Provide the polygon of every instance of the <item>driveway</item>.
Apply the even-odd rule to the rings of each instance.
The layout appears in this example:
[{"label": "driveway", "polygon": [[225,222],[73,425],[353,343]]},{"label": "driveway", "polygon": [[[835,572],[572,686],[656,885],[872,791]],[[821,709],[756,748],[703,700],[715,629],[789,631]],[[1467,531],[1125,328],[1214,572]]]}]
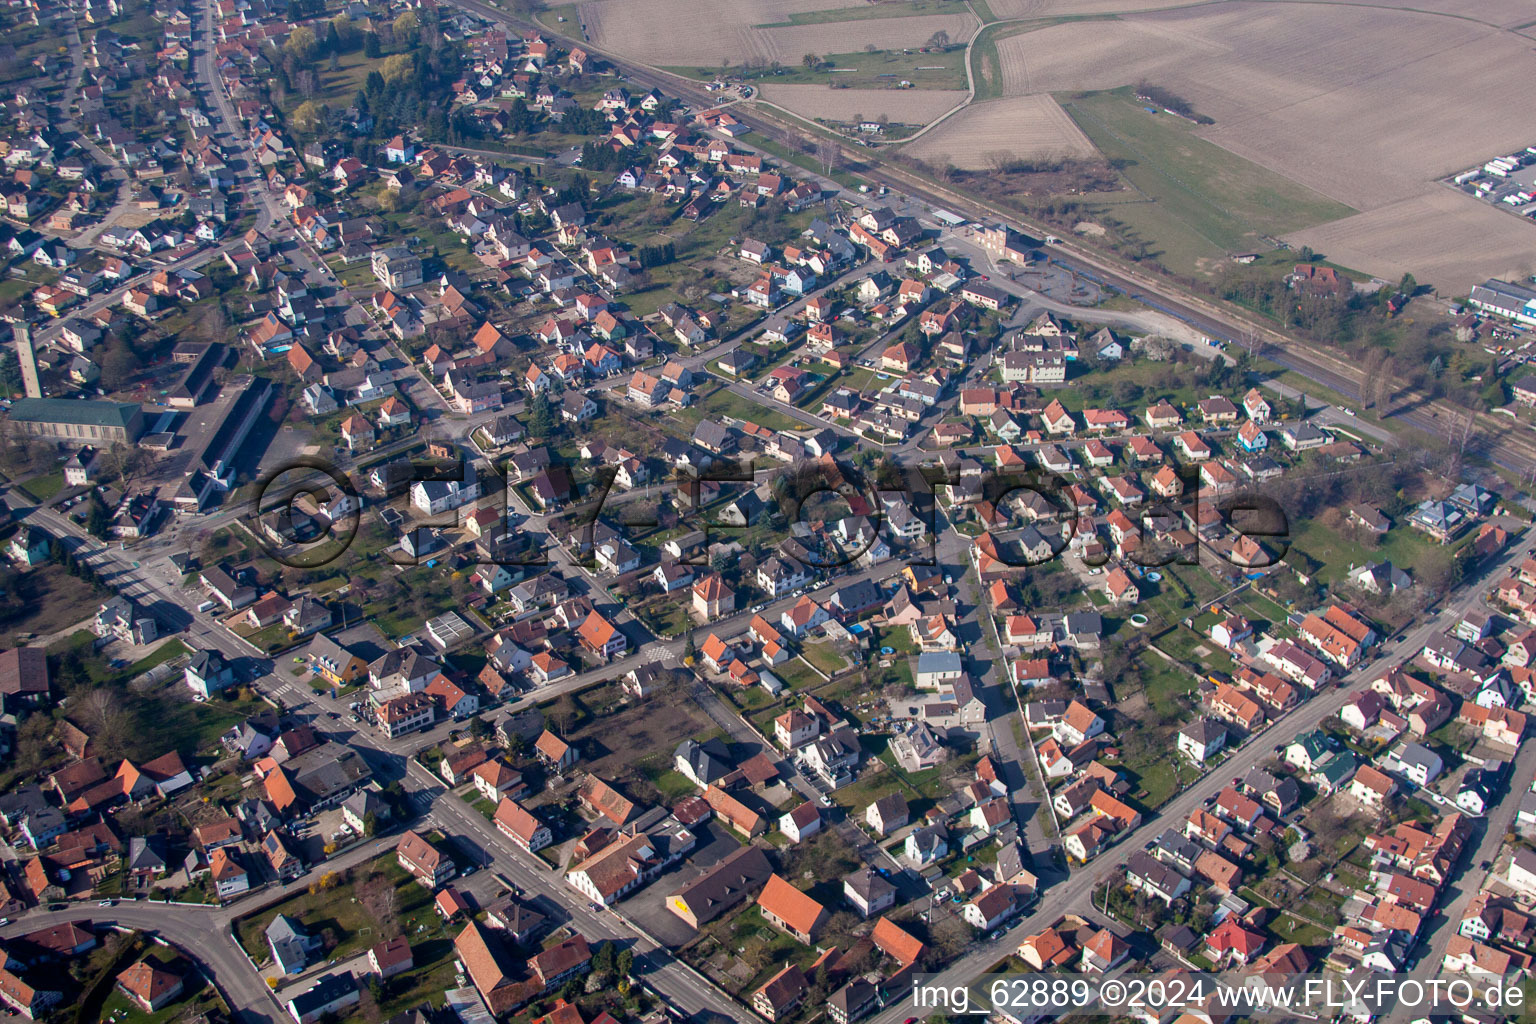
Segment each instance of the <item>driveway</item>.
[{"label": "driveway", "polygon": [[706,824],[699,836],[699,844],[680,866],[665,873],[618,906],[620,913],[634,921],[669,948],[676,949],[696,936],[696,930],[665,908],[666,897],[695,880],[726,857],[743,846],[723,824],[712,820]]}]

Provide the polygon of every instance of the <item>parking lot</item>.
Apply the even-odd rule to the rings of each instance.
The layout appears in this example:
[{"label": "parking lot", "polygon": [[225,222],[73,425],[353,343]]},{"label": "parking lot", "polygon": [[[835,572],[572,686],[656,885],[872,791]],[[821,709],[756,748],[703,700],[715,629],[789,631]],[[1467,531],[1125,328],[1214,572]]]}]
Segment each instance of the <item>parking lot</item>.
[{"label": "parking lot", "polygon": [[742,844],[718,821],[710,821],[698,831],[699,844],[679,867],[665,873],[618,906],[619,911],[669,948],[680,947],[695,936],[694,929],[664,907],[666,896],[691,882],[732,853],[740,849]]}]

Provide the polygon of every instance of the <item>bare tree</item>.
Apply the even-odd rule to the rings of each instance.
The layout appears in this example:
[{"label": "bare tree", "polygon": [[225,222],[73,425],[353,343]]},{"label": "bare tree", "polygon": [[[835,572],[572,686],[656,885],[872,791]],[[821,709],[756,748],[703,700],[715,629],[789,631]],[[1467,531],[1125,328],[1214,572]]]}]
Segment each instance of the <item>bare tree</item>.
[{"label": "bare tree", "polygon": [[1241,342],[1251,358],[1256,359],[1266,351],[1267,346],[1259,331],[1256,327],[1249,325],[1242,331]]},{"label": "bare tree", "polygon": [[202,340],[210,342],[224,342],[228,340],[230,323],[229,316],[222,304],[217,303],[208,307],[195,327],[196,334]]},{"label": "bare tree", "polygon": [[1448,438],[1456,448],[1458,455],[1464,456],[1467,449],[1477,435],[1475,428],[1476,424],[1476,413],[1471,410],[1463,410],[1458,412],[1452,420],[1448,432]]},{"label": "bare tree", "polygon": [[1360,397],[1363,404],[1368,408],[1374,405],[1378,391],[1377,384],[1380,369],[1386,360],[1387,354],[1384,350],[1377,348],[1367,352],[1361,362],[1361,366],[1363,382],[1360,391]]},{"label": "bare tree", "polygon": [[945,49],[950,46],[951,42],[950,36],[946,30],[940,29],[931,35],[926,44],[927,48],[938,49]]},{"label": "bare tree", "polygon": [[387,876],[382,873],[374,873],[366,879],[359,893],[360,902],[377,923],[379,930],[385,938],[392,938],[399,934],[399,927],[397,914],[398,904],[398,892],[395,886]]},{"label": "bare tree", "polygon": [[125,715],[115,691],[106,687],[99,687],[90,691],[85,698],[83,715],[96,739],[106,749],[120,748],[125,738]]},{"label": "bare tree", "polygon": [[363,985],[358,990],[358,1015],[369,1024],[376,1024],[384,1018],[377,999],[372,987],[379,984],[377,976],[370,975],[370,984]]},{"label": "bare tree", "polygon": [[1389,409],[1394,395],[1393,378],[1395,366],[1393,357],[1389,355],[1381,364],[1377,370],[1375,375],[1369,383],[1373,389],[1374,403],[1378,408]]},{"label": "bare tree", "polygon": [[824,139],[818,142],[816,149],[816,157],[824,175],[830,175],[839,167],[841,156],[841,148],[834,140]]}]

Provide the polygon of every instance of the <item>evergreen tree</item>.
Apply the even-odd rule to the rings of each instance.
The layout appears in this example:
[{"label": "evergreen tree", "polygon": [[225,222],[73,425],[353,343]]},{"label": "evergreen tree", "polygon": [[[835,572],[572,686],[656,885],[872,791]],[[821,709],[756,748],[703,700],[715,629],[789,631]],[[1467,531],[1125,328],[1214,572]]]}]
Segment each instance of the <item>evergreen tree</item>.
[{"label": "evergreen tree", "polygon": [[554,420],[549,400],[546,394],[538,393],[528,404],[528,431],[530,435],[541,438],[548,437],[554,430]]},{"label": "evergreen tree", "polygon": [[598,945],[591,959],[591,967],[594,973],[601,974],[612,974],[614,969],[614,950],[611,942],[605,941]]},{"label": "evergreen tree", "polygon": [[24,385],[17,356],[10,348],[0,349],[0,386],[11,396],[17,396],[23,393]]},{"label": "evergreen tree", "polygon": [[87,517],[86,528],[91,535],[103,540],[107,535],[109,524],[108,510],[97,492],[92,491]]},{"label": "evergreen tree", "polygon": [[520,97],[514,99],[506,113],[508,131],[514,134],[524,134],[532,130],[533,118],[524,100]]},{"label": "evergreen tree", "polygon": [[371,60],[378,60],[382,55],[382,50],[378,34],[372,31],[370,31],[364,34],[364,44],[363,49],[365,57]]}]

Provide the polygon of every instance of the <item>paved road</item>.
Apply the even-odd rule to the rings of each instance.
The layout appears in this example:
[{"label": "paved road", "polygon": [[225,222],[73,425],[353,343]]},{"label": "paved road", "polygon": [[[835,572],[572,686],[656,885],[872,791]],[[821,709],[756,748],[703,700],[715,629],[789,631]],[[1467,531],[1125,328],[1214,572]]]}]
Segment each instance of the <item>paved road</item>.
[{"label": "paved road", "polygon": [[80,129],[75,113],[75,105],[85,69],[85,63],[78,17],[71,17],[68,48],[72,67],[70,82],[60,104],[66,119],[60,122],[60,127],[77,136],[77,140],[97,166],[106,170],[108,179],[116,183],[116,192],[113,205],[97,222],[75,235],[71,242],[76,248],[94,244],[99,235],[118,221],[129,208],[132,200],[132,181],[126,170],[108,153]]},{"label": "paved road", "polygon": [[[346,725],[344,703],[311,691],[305,683],[283,679],[278,670],[257,680],[258,688],[281,697],[291,713],[312,718],[320,729],[355,747],[381,777],[402,779],[420,812],[440,826],[469,837],[490,856],[495,868],[529,891],[541,893],[566,910],[579,928],[592,939],[611,938],[635,943],[641,974],[672,1005],[689,1012],[743,1020],[744,1012],[718,990],[610,911],[588,911],[586,901],[568,887],[538,859],[515,849],[476,812],[446,793],[442,783],[407,758],[418,750],[439,743],[463,723],[444,722],[427,731],[389,740],[371,731]],[[156,610],[162,618],[170,611],[187,628],[181,639],[194,646],[217,649],[230,658],[254,658],[258,652],[208,617],[191,609],[202,594],[181,590],[179,577],[163,558],[145,560],[139,553],[101,545],[68,518],[44,507],[25,511],[22,517],[75,544],[80,556],[120,589]],[[629,665],[679,659],[686,640],[657,641],[648,638],[632,647],[628,657],[528,693],[505,709],[511,714],[536,702],[622,673]],[[223,986],[230,972],[238,979],[251,972],[243,963],[226,962],[223,949],[216,949],[209,965]],[[613,604],[602,582],[571,563],[563,552],[557,553],[568,578],[584,578],[605,604]],[[712,628],[728,636],[744,631],[753,613],[743,611],[714,622]],[[242,980],[231,980],[227,989],[239,1001],[262,1007],[271,1001],[262,987],[260,1000]],[[900,567],[889,563],[829,583],[882,579]],[[774,619],[797,600],[792,597],[767,604],[762,613]],[[160,921],[156,909],[135,910],[132,923],[142,921]],[[525,529],[544,530],[544,517],[531,515]],[[177,942],[180,932],[165,931],[168,939]],[[342,720],[324,718],[328,713],[342,716]],[[643,629],[635,622],[626,632]]]},{"label": "paved road", "polygon": [[[1184,292],[1136,268],[1067,238],[1049,248],[1049,260],[1070,270],[1086,274],[1174,318],[1202,334],[1227,339],[1242,339],[1250,332],[1267,342],[1269,359],[1347,398],[1359,397],[1358,372],[1350,364],[1227,308]],[[1055,229],[1023,219],[1018,212],[929,182],[883,160],[875,151],[848,147],[840,151],[844,166],[858,165],[860,175],[873,186],[884,185],[892,192],[883,202],[920,201],[932,208],[945,208],[975,221],[1009,223],[1041,239]],[[1536,467],[1536,440],[1497,416],[1482,414],[1468,450],[1523,475]],[[638,64],[586,41],[565,39],[567,45],[579,45],[605,60],[636,86],[661,90],[704,110],[722,101],[691,79]],[[1417,395],[1393,413],[1393,420],[1436,437],[1452,437],[1460,411],[1446,402],[1420,402]],[[805,136],[779,118],[765,116],[750,103],[736,103],[734,114],[761,135],[798,151]],[[535,28],[556,42],[566,38],[542,25],[535,26],[481,0],[454,0],[455,5],[489,20],[516,28]],[[842,192],[838,183],[797,169],[797,175],[817,181],[835,193]],[[876,197],[846,193],[853,202],[871,202]],[[751,148],[751,136],[736,143]]]},{"label": "paved road", "polygon": [[[1464,613],[1480,603],[1483,590],[1524,558],[1529,545],[1521,543],[1496,562],[1477,570],[1439,609],[1396,641],[1389,641],[1374,659],[1346,676],[1349,685],[1326,689],[1260,730],[1229,759],[1180,792],[1157,813],[1147,815],[1143,825],[1122,837],[1115,847],[1071,873],[1067,880],[1049,889],[1031,912],[990,942],[977,942],[972,952],[944,971],[934,983],[942,985],[967,985],[1000,958],[1015,949],[1025,937],[1040,930],[1065,913],[1077,911],[1090,903],[1093,888],[1120,868],[1127,854],[1156,838],[1166,828],[1176,825],[1226,785],[1230,777],[1270,756],[1268,747],[1309,731],[1336,714],[1358,687],[1417,652],[1428,639],[1454,626]],[[872,1024],[890,1024],[912,1014],[910,998],[871,1018]],[[1453,885],[1453,903],[1464,897],[1462,880]],[[1527,752],[1526,762],[1536,759],[1536,752]],[[1528,763],[1521,772],[1536,772]]]},{"label": "paved road", "polygon": [[[240,1024],[283,1024],[289,1020],[230,933],[231,921],[256,907],[283,898],[306,887],[313,879],[308,875],[285,885],[265,888],[225,906],[156,903],[151,901],[117,900],[109,909],[92,902],[75,903],[55,912],[40,906],[27,911],[0,928],[0,938],[8,940],[63,922],[90,922],[99,927],[118,926],[156,934],[198,962],[228,999]],[[374,858],[394,847],[399,836],[389,836],[363,843],[320,865],[317,870],[342,870]]]},{"label": "paved road", "polygon": [[565,884],[561,875],[536,855],[527,853],[508,840],[478,812],[451,795],[444,796],[442,782],[413,762],[403,783],[408,794],[419,793],[431,800],[430,819],[451,835],[469,837],[498,872],[527,892],[540,895],[560,906],[572,925],[591,941],[611,940],[635,950],[637,974],[662,994],[670,1006],[689,1015],[699,1014],[746,1020],[744,1012],[735,1002],[613,912],[596,907]]}]

